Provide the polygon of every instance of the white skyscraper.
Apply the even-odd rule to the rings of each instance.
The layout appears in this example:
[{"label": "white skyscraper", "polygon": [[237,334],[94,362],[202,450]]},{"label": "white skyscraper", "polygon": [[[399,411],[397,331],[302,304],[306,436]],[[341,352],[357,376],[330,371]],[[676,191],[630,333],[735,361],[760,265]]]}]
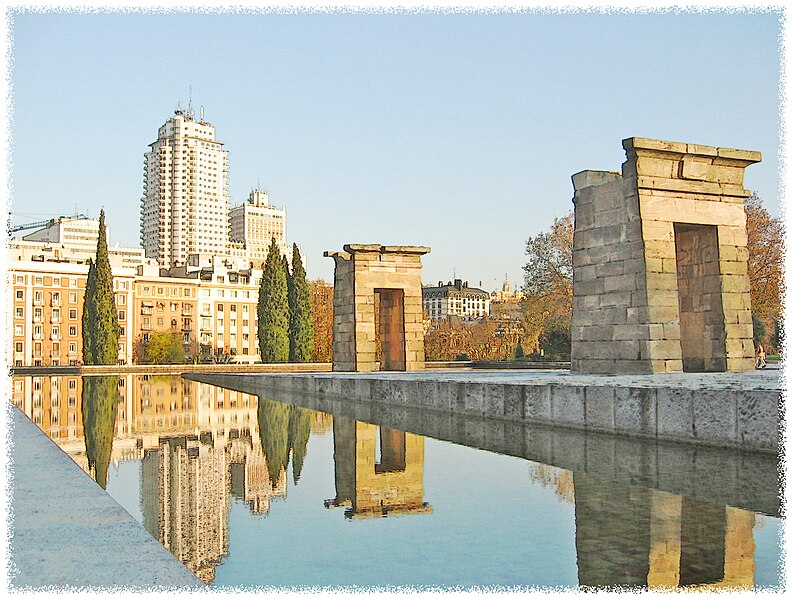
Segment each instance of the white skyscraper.
[{"label": "white skyscraper", "polygon": [[185,110],[177,109],[174,115],[158,130],[158,138],[145,154],[144,179],[144,195],[141,201],[141,243],[148,257],[156,259],[163,267],[170,267],[176,263],[185,264],[189,254],[201,253],[217,255],[227,253],[229,234],[228,153],[216,139],[214,127],[203,119],[203,110],[198,121],[191,109]]}]

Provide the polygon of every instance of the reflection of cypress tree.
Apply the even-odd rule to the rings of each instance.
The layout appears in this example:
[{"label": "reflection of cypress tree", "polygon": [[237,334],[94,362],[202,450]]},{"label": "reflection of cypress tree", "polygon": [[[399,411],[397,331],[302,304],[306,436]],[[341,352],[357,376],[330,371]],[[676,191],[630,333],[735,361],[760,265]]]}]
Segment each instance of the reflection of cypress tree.
[{"label": "reflection of cypress tree", "polygon": [[82,408],[85,443],[89,469],[93,471],[96,482],[104,489],[106,488],[109,463],[111,458],[113,436],[119,398],[118,387],[118,377],[114,376],[106,377],[87,377],[83,378],[82,401]]},{"label": "reflection of cypress tree", "polygon": [[307,449],[307,445],[311,430],[312,415],[310,410],[301,407],[290,405],[289,428],[289,447],[292,451],[292,467],[295,485],[299,479],[301,472]]},{"label": "reflection of cypress tree", "polygon": [[288,438],[289,420],[289,405],[260,397],[257,412],[262,449],[266,457],[270,479],[273,485],[277,482],[281,470],[287,468],[289,453]]}]

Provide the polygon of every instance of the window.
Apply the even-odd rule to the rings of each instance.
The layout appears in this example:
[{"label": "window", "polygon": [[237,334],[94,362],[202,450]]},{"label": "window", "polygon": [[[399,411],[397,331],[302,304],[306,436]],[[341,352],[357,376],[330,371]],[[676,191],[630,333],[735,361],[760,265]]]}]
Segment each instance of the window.
[{"label": "window", "polygon": [[157,325],[160,326],[164,326],[164,319],[162,318],[157,318]]},{"label": "window", "polygon": [[16,278],[16,283],[20,284],[24,284],[25,282],[25,276],[21,275],[17,275]]},{"label": "window", "polygon": [[163,295],[164,293],[164,288],[162,287],[157,287],[157,295]]},{"label": "window", "polygon": [[120,321],[126,319],[126,315],[125,310],[119,310],[118,313],[118,318]]},{"label": "window", "polygon": [[68,296],[70,305],[71,304],[76,304],[77,302],[77,293],[75,292],[69,292],[69,296]]},{"label": "window", "polygon": [[15,317],[18,318],[24,318],[24,308],[22,307],[16,307],[15,310]]},{"label": "window", "polygon": [[77,327],[75,326],[69,326],[69,336],[73,336],[71,337],[77,336]]},{"label": "window", "polygon": [[219,312],[223,312],[224,310],[224,304],[218,304],[217,307],[217,311]]},{"label": "window", "polygon": [[53,292],[52,295],[52,304],[55,305],[59,305],[60,303],[60,292]]},{"label": "window", "polygon": [[75,308],[70,308],[69,311],[69,319],[72,320],[76,320],[78,316],[77,315],[77,309]]},{"label": "window", "polygon": [[118,298],[118,304],[121,305],[126,305],[126,294],[120,294]]},{"label": "window", "polygon": [[16,299],[19,300],[24,300],[24,290],[16,290]]},{"label": "window", "polygon": [[53,326],[52,329],[52,338],[55,339],[59,338],[60,335],[59,326]]},{"label": "window", "polygon": [[120,328],[120,333],[119,333],[122,337],[126,335],[126,327],[122,326]]},{"label": "window", "polygon": [[60,286],[60,278],[58,277],[54,278],[53,279],[53,286]]},{"label": "window", "polygon": [[[76,343],[72,342],[73,343],[69,343],[68,348],[69,353],[76,353],[77,349]],[[71,386],[71,382],[73,381],[69,381]],[[76,381],[75,384],[76,386]],[[72,387],[70,386],[71,389]]]},{"label": "window", "polygon": [[21,353],[23,350],[23,342],[16,342],[15,345],[15,351]]}]

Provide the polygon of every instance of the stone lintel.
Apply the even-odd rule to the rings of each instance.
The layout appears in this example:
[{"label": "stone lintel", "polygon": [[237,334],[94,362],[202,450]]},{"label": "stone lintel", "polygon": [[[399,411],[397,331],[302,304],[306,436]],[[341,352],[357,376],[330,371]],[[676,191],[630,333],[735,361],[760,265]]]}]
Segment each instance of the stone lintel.
[{"label": "stone lintel", "polygon": [[413,254],[422,255],[430,252],[431,248],[424,246],[395,246],[376,244],[346,244],[343,246],[345,251],[351,254],[360,253],[376,253]]},{"label": "stone lintel", "polygon": [[745,167],[761,161],[761,153],[757,151],[735,149],[731,148],[720,148],[697,144],[691,144],[680,142],[674,142],[637,137],[623,139],[622,144],[629,158],[633,155],[644,153],[643,151],[648,151],[653,154],[659,154],[666,153],[675,155],[677,159],[683,156],[694,156],[711,159],[716,158],[728,159],[741,163]]}]

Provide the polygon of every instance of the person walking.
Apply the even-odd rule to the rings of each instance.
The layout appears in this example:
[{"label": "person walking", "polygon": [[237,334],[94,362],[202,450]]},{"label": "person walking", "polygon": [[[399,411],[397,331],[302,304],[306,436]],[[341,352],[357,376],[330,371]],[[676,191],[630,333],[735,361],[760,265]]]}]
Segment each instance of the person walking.
[{"label": "person walking", "polygon": [[761,344],[759,344],[757,350],[757,354],[756,369],[765,369],[767,364],[766,359],[766,352]]}]

